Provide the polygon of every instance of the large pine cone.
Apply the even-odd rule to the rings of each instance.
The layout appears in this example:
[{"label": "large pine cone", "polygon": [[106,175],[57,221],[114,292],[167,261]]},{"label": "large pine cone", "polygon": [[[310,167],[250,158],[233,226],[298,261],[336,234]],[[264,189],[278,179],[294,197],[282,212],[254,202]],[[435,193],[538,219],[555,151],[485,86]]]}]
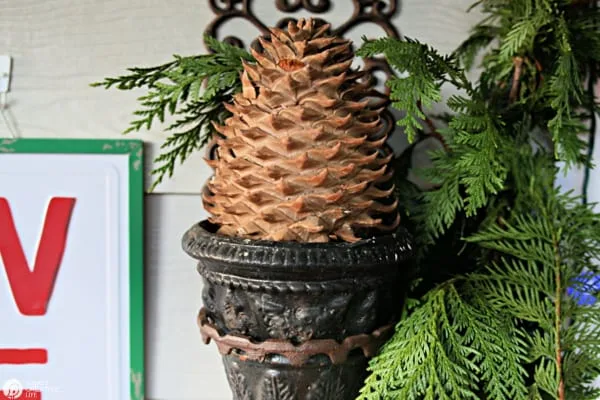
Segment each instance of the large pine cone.
[{"label": "large pine cone", "polygon": [[397,204],[392,198],[393,188],[389,183],[392,173],[388,166],[392,154],[384,152],[386,137],[382,135],[381,109],[375,110],[368,107],[371,82],[365,79],[365,73],[352,70],[353,54],[350,41],[328,35],[329,25],[317,27],[313,20],[301,20],[296,24],[290,23],[287,30],[271,29],[271,41],[260,38],[262,52],[251,50],[257,64],[245,63],[242,77],[243,91],[235,96],[233,105],[227,105],[233,116],[225,121],[225,126],[214,125],[224,137],[217,140],[217,159],[208,161],[216,172],[205,187],[204,206],[212,216],[208,220],[220,227],[219,234],[261,240],[319,242],[338,240],[353,242],[359,240],[359,232],[381,232],[395,229],[399,223]]}]

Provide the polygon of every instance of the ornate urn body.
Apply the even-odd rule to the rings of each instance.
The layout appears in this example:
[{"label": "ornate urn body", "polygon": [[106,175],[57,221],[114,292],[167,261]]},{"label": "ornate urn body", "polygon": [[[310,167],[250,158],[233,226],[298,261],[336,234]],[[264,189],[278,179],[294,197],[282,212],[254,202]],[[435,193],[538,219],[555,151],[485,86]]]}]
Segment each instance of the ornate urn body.
[{"label": "ornate urn body", "polygon": [[199,261],[198,270],[203,278],[203,307],[197,319],[204,342],[214,341],[222,355],[229,382],[236,400],[342,400],[355,398],[365,378],[368,359],[390,335],[412,272],[408,260],[412,252],[410,239],[402,228],[393,234],[354,243],[306,243],[258,241],[216,235],[216,227],[205,221],[194,226],[183,236],[183,247],[188,254]]}]

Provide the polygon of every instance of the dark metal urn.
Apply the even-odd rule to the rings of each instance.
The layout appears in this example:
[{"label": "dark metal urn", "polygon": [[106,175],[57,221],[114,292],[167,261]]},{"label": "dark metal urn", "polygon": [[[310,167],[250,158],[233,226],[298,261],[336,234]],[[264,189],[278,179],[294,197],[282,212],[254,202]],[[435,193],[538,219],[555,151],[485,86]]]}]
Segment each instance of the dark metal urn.
[{"label": "dark metal urn", "polygon": [[356,398],[365,378],[368,360],[392,333],[412,274],[410,259],[412,251],[409,235],[401,228],[396,233],[354,243],[306,243],[255,241],[217,235],[213,225],[204,220],[187,231],[183,239],[183,249],[192,257],[198,260],[198,270],[204,280],[203,297],[204,308],[199,312],[198,321],[204,343],[214,341],[222,355],[234,400],[348,400]]}]

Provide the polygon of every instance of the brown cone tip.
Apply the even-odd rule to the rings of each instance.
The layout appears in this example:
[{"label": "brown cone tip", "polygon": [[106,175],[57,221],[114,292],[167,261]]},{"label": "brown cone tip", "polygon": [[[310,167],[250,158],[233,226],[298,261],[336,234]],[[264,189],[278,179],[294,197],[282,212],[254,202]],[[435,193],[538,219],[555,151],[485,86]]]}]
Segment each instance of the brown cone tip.
[{"label": "brown cone tip", "polygon": [[399,224],[399,216],[390,181],[389,155],[383,149],[385,137],[381,137],[382,123],[380,116],[381,110],[368,109],[367,94],[371,88],[365,85],[364,74],[357,74],[350,68],[354,57],[350,41],[328,35],[328,25],[318,27],[312,19],[302,19],[295,23],[290,22],[287,30],[272,29],[270,40],[260,39],[262,51],[252,51],[257,64],[245,64],[242,79],[243,90],[234,96],[233,104],[227,107],[234,114],[216,129],[223,135],[216,152],[218,158],[210,164],[215,174],[208,182],[203,198],[210,221],[218,226],[220,234],[258,240],[295,241],[302,242],[359,241],[363,231],[372,234],[393,231]]}]

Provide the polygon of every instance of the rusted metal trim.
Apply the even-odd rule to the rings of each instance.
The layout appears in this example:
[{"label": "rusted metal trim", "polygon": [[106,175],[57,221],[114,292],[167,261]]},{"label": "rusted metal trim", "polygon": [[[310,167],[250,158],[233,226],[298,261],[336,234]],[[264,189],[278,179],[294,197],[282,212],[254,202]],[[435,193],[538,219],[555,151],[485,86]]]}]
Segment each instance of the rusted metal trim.
[{"label": "rusted metal trim", "polygon": [[263,362],[271,355],[277,355],[285,357],[291,366],[300,366],[306,364],[313,356],[320,355],[328,356],[332,364],[340,364],[346,361],[350,352],[356,349],[361,349],[365,357],[370,358],[374,356],[381,345],[390,338],[393,331],[393,325],[388,325],[380,328],[369,334],[361,334],[347,337],[340,343],[331,339],[310,340],[298,345],[286,340],[276,339],[270,339],[260,343],[254,342],[247,336],[229,334],[221,336],[215,326],[208,320],[205,308],[201,308],[198,317],[198,323],[204,344],[209,344],[211,340],[215,342],[219,351],[223,355],[230,355],[236,350],[237,355],[244,360]]}]

